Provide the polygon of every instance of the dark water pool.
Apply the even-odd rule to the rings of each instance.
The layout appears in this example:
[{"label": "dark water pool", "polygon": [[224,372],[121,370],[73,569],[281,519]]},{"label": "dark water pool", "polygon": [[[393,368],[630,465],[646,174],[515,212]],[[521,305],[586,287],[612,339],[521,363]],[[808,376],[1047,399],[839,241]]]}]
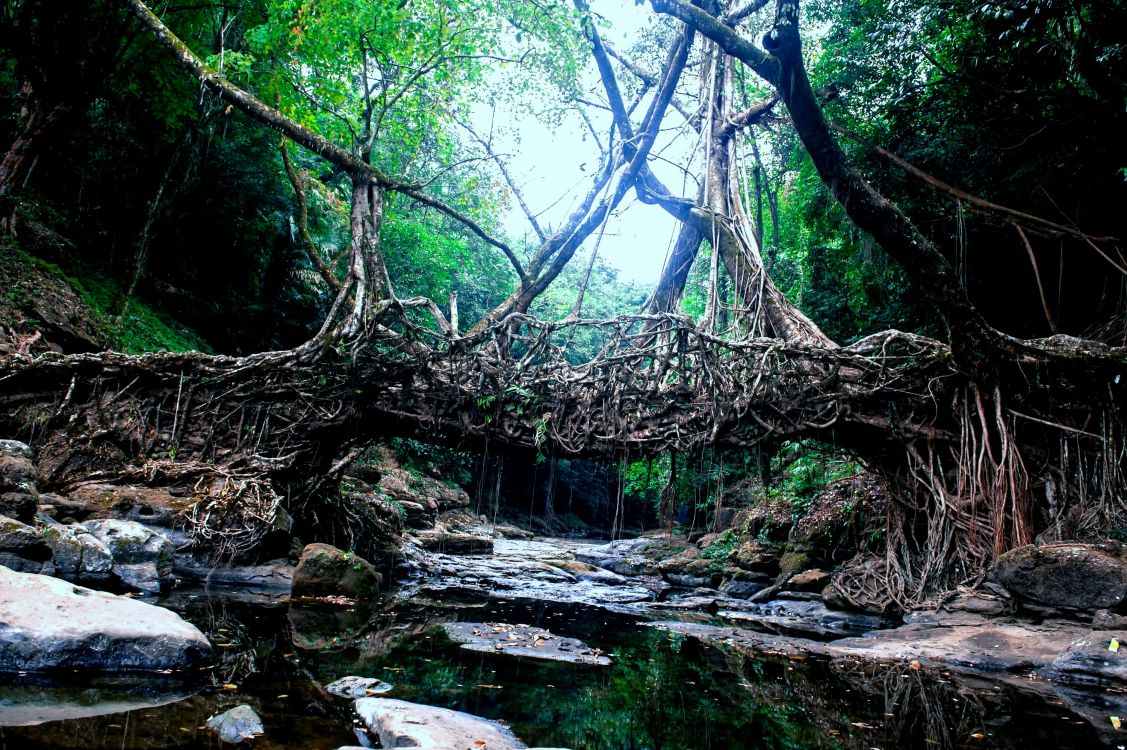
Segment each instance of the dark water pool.
[{"label": "dark water pool", "polygon": [[[0,722],[14,725],[0,727],[0,748],[220,748],[219,740],[202,727],[208,717],[241,703],[251,704],[262,718],[267,734],[242,746],[251,748],[328,750],[367,741],[354,724],[349,702],[326,694],[321,686],[348,674],[377,677],[396,686],[390,697],[452,708],[507,722],[528,745],[598,750],[845,748],[1019,748],[1027,750],[1124,746],[1090,692],[1075,704],[1041,685],[968,679],[940,672],[770,657],[752,659],[733,650],[706,646],[645,626],[641,620],[575,604],[508,601],[430,601],[418,598],[365,611],[243,600],[234,595],[183,593],[168,603],[200,626],[219,647],[222,663],[202,680],[86,683],[79,687],[26,680],[0,687]],[[562,665],[466,651],[448,641],[437,626],[447,620],[520,622],[581,639],[615,656],[611,667]]]}]

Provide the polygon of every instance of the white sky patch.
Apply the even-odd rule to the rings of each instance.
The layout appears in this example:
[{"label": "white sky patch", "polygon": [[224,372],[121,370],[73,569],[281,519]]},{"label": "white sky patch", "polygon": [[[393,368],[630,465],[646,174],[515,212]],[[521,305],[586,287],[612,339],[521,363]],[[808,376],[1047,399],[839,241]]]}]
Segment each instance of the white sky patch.
[{"label": "white sky patch", "polygon": [[[578,117],[567,118],[561,126],[551,129],[533,117],[489,110],[485,105],[473,113],[474,128],[485,138],[492,125],[494,150],[508,156],[508,167],[522,194],[546,232],[563,224],[586,192],[599,168],[599,148]],[[599,250],[600,257],[620,271],[620,278],[648,284],[657,281],[677,230],[677,223],[660,208],[639,203],[632,188],[608,221]],[[638,6],[631,0],[591,0],[593,13],[606,19],[599,21],[600,31],[617,49],[626,50],[633,44],[640,30],[653,20],[648,6]],[[511,237],[531,235],[531,227],[515,199],[503,225]],[[658,162],[653,168],[673,192],[681,192],[683,180],[681,173]],[[690,146],[682,140],[670,148],[668,140],[658,142],[654,152],[665,150],[665,156],[677,161]],[[610,113],[590,114],[604,144],[610,127]],[[599,235],[598,230],[590,236],[572,262],[584,262]],[[667,126],[677,124],[681,117],[667,113]],[[591,72],[591,84],[597,83],[597,73]],[[686,189],[689,194],[696,192],[692,185]],[[639,107],[643,112],[648,100]]]}]

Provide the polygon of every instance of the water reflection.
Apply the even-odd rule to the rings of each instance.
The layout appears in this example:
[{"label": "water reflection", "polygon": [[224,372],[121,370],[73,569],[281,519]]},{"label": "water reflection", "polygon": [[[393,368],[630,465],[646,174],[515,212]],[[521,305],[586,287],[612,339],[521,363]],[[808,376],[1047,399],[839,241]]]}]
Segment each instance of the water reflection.
[{"label": "water reflection", "polygon": [[[639,618],[575,604],[520,601],[390,601],[359,609],[183,595],[174,603],[218,645],[221,661],[204,686],[102,685],[88,691],[24,684],[0,689],[0,748],[218,748],[219,742],[202,727],[208,717],[240,703],[249,703],[263,719],[267,735],[253,742],[253,748],[326,750],[357,743],[349,701],[329,695],[322,686],[344,675],[374,676],[395,686],[389,697],[441,706],[508,722],[527,744],[590,750],[697,750],[831,748],[1085,748],[1120,745],[1106,712],[1119,710],[1119,696],[1091,691],[1062,691],[1016,678],[990,682],[905,665],[889,669],[853,661],[826,662],[769,656],[753,658],[732,648],[707,646],[644,625]],[[452,644],[437,625],[451,620],[522,623],[579,639],[614,655],[614,665],[602,667],[553,663],[465,651]]]}]

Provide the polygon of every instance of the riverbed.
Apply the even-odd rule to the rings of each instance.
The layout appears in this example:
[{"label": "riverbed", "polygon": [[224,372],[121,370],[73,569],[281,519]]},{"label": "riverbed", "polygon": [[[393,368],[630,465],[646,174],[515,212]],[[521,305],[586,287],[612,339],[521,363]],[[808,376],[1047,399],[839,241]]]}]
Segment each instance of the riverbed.
[{"label": "riverbed", "polygon": [[[219,740],[204,727],[208,718],[239,704],[250,704],[262,719],[265,734],[244,744],[252,748],[329,750],[348,745],[373,746],[373,740],[354,716],[350,700],[331,695],[324,686],[348,674],[376,678],[393,686],[387,697],[462,711],[506,723],[529,746],[626,750],[836,748],[1069,748],[1122,747],[1109,716],[1093,716],[1091,694],[1080,709],[1021,675],[968,675],[909,662],[892,666],[781,649],[751,652],[735,643],[691,637],[673,626],[706,627],[719,623],[710,613],[667,606],[693,592],[670,592],[640,581],[554,581],[541,558],[558,553],[550,541],[503,547],[498,559],[435,557],[429,574],[395,595],[370,603],[301,603],[277,592],[215,586],[181,589],[159,601],[198,625],[218,649],[221,663],[201,681],[167,676],[69,687],[64,677],[52,682],[22,678],[0,689],[0,748],[218,748]],[[610,664],[563,663],[466,648],[450,639],[443,625],[450,622],[525,625],[579,641]],[[483,571],[499,561],[510,574],[501,587]]]}]

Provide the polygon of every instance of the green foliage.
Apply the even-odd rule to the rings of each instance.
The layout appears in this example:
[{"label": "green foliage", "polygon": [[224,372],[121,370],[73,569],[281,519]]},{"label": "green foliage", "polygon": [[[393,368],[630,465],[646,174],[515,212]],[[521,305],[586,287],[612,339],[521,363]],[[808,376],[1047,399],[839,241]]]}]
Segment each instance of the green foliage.
[{"label": "green foliage", "polygon": [[862,467],[856,462],[842,456],[830,446],[811,441],[783,443],[772,461],[772,472],[780,479],[767,490],[769,497],[789,500],[796,516],[802,514],[816,495],[828,485],[836,481],[859,474]]},{"label": "green foliage", "polygon": [[388,446],[393,452],[398,462],[407,472],[415,477],[425,476],[438,478],[450,487],[466,489],[472,488],[475,457],[471,454],[406,438],[394,438],[388,441]]}]

